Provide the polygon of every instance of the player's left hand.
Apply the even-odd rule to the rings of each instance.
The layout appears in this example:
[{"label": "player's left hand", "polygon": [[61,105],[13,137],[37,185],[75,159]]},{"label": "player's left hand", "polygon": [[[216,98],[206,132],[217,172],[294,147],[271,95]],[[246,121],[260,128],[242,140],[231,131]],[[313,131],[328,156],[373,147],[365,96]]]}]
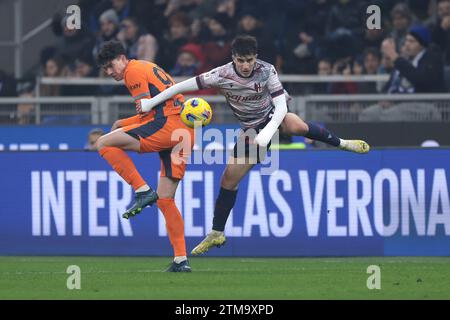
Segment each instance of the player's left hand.
[{"label": "player's left hand", "polygon": [[266,147],[269,144],[272,137],[273,136],[269,136],[263,132],[265,130],[263,130],[254,138],[253,143],[258,145],[262,147]]}]

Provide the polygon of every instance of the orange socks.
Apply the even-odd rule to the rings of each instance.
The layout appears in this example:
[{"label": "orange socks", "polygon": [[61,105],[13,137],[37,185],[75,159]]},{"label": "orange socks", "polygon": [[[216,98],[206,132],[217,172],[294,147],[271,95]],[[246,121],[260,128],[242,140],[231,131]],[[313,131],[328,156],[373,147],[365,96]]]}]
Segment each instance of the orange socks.
[{"label": "orange socks", "polygon": [[[157,199],[157,205],[164,215],[167,229],[170,241],[173,247],[175,256],[186,256],[186,248],[184,234],[184,223],[181,215],[177,207],[176,207],[174,199]],[[114,147],[105,147],[98,151],[99,153],[113,168],[122,178],[136,190],[146,184],[138,172],[130,157],[121,149]]]},{"label": "orange socks", "polygon": [[114,147],[104,147],[98,152],[113,168],[122,178],[136,190],[142,186],[146,184],[146,183],[138,172],[134,164],[129,156],[122,150],[118,148]]},{"label": "orange socks", "polygon": [[170,199],[166,198],[157,200],[157,205],[164,215],[169,238],[174,250],[174,256],[186,256],[186,249],[184,233],[184,223],[181,215],[175,203],[174,199]]}]

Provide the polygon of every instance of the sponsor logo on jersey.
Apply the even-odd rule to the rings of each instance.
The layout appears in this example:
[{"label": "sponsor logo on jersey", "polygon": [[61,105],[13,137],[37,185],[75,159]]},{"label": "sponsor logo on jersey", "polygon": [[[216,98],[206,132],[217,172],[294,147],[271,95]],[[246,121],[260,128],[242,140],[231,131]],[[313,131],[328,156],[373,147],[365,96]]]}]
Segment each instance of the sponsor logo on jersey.
[{"label": "sponsor logo on jersey", "polygon": [[263,97],[263,95],[259,94],[248,96],[244,96],[232,94],[231,92],[226,92],[226,98],[233,101],[238,102],[257,101],[261,100]]},{"label": "sponsor logo on jersey", "polygon": [[139,88],[140,88],[141,84],[139,83],[135,84],[133,84],[128,86],[129,90],[132,91],[130,90],[135,90]]}]

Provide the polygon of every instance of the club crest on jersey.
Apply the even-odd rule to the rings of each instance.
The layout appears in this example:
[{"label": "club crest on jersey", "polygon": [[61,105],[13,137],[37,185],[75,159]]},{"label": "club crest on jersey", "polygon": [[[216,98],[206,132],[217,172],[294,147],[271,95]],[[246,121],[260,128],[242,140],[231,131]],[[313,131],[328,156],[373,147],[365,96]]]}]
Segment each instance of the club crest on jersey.
[{"label": "club crest on jersey", "polygon": [[261,84],[257,83],[255,83],[254,88],[256,92],[260,92],[262,87]]}]

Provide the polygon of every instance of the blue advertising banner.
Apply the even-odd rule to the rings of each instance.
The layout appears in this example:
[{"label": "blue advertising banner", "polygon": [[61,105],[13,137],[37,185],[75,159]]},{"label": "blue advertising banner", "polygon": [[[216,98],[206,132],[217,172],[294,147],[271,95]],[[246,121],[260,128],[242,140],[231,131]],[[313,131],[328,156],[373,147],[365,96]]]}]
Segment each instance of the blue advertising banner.
[{"label": "blue advertising banner", "polygon": [[[0,151],[33,151],[64,150],[80,150],[85,149],[87,142],[89,132],[93,129],[101,129],[107,134],[112,126],[31,126],[0,126]],[[215,125],[203,129],[201,136],[205,139],[209,139],[207,137],[213,136],[220,132],[222,137],[227,136],[227,130],[233,132],[239,129],[239,125],[235,124],[213,124]],[[304,142],[304,137],[293,137],[293,142]],[[217,148],[217,143],[211,142]],[[205,142],[204,147],[209,146]],[[222,145],[218,147],[229,147]],[[304,146],[309,148],[309,145]]]},{"label": "blue advertising banner", "polygon": [[[268,175],[263,173],[257,165],[240,185],[236,204],[225,229],[228,240],[223,248],[210,250],[209,256],[381,256],[450,255],[450,212],[449,189],[450,149],[388,149],[371,151],[367,156],[338,151],[280,151],[277,170]],[[121,219],[121,215],[133,199],[133,191],[96,152],[39,151],[35,152],[0,152],[0,164],[3,169],[0,185],[0,255],[171,255],[172,252],[165,228],[164,218],[155,206],[147,208],[132,220]],[[189,252],[211,229],[214,203],[225,164],[190,164],[177,193],[176,202],[184,217],[187,248]],[[150,185],[156,187],[159,174],[160,162],[157,154],[130,155],[138,168]]]}]

